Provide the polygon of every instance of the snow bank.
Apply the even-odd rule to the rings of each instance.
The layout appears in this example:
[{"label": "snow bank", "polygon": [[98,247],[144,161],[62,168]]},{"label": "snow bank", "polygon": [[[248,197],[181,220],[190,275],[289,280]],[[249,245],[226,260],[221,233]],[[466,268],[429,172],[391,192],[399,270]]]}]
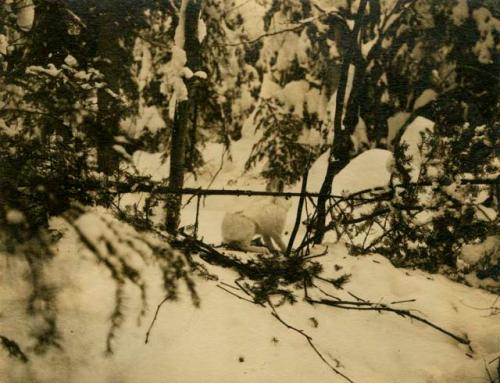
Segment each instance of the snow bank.
[{"label": "snow bank", "polygon": [[406,122],[411,115],[411,113],[405,112],[398,112],[392,116],[387,120],[388,126],[388,134],[387,139],[389,147],[392,147],[392,142],[397,135],[399,131]]},{"label": "snow bank", "polygon": [[[313,350],[304,337],[286,327],[272,316],[269,307],[262,307],[237,298],[218,287],[221,282],[233,285],[238,275],[230,270],[207,265],[209,271],[219,276],[219,281],[208,281],[197,277],[201,308],[193,308],[186,292],[181,292],[179,301],[167,303],[161,308],[148,345],[144,343],[145,334],[157,304],[162,298],[158,275],[152,269],[148,279],[153,291],[149,297],[149,310],[139,325],[135,320],[140,308],[138,292],[129,287],[127,303],[127,319],[118,335],[116,353],[107,359],[103,355],[108,319],[112,309],[114,289],[105,270],[97,266],[92,257],[75,239],[74,233],[66,231],[51,269],[55,282],[66,287],[59,295],[60,321],[65,339],[65,353],[53,352],[46,356],[34,356],[28,365],[22,365],[0,352],[0,376],[10,383],[25,382],[120,383],[200,382],[212,383],[295,382],[321,382],[344,381],[328,368]],[[486,377],[485,364],[500,354],[500,323],[492,314],[496,296],[451,282],[444,277],[419,272],[395,269],[383,256],[350,257],[344,244],[330,245],[328,255],[317,259],[324,265],[324,277],[337,277],[343,273],[353,274],[343,290],[336,290],[328,283],[317,281],[320,288],[328,294],[352,301],[350,293],[373,302],[390,304],[395,301],[412,301],[392,305],[398,308],[415,310],[414,313],[460,336],[470,338],[473,352],[442,333],[426,325],[386,312],[345,310],[319,305],[311,306],[300,299],[302,290],[294,291],[300,300],[295,305],[278,307],[277,312],[284,321],[308,334],[325,359],[356,382],[391,383],[438,383],[473,382]],[[18,301],[14,299],[13,290],[28,293],[27,287],[19,276],[23,268],[18,264],[2,281],[0,298],[4,314],[0,319],[1,332],[17,339],[25,346],[30,326]],[[309,291],[312,298],[329,298],[316,288]]]},{"label": "snow bank", "polygon": [[[336,195],[355,193],[362,190],[378,187],[388,186],[390,178],[390,172],[385,164],[393,158],[391,151],[380,149],[372,149],[364,152],[353,159],[335,178],[332,185],[332,192]],[[310,192],[319,192],[327,171],[328,163],[328,151],[317,159],[309,171],[308,185],[307,190]],[[300,182],[294,188],[294,190],[300,191]]]}]

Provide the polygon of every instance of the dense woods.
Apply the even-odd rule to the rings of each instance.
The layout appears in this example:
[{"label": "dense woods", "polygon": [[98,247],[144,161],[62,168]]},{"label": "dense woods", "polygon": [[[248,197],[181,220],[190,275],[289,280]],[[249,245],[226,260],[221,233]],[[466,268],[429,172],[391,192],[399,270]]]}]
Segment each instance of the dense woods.
[{"label": "dense woods", "polygon": [[[272,308],[274,317],[284,323],[270,300],[279,296],[281,304],[295,304],[299,289],[310,304],[320,304],[308,294],[324,270],[314,246],[335,241],[345,243],[351,255],[380,254],[397,267],[441,274],[454,281],[498,295],[499,126],[500,8],[496,0],[323,0],[319,1],[279,0],[5,0],[0,3],[0,237],[1,274],[8,275],[11,265],[22,264],[22,277],[29,286],[29,294],[18,292],[28,330],[30,347],[19,334],[4,332],[0,314],[0,351],[19,364],[57,348],[64,353],[66,339],[60,331],[58,297],[65,285],[54,283],[51,262],[61,256],[60,243],[66,235],[59,225],[61,221],[75,233],[73,238],[91,254],[113,284],[113,305],[105,337],[106,351],[112,354],[127,314],[127,285],[136,286],[142,303],[140,317],[146,316],[150,278],[144,268],[151,266],[159,272],[165,301],[176,301],[180,289],[187,288],[191,305],[200,306],[199,281],[214,278],[212,266],[234,270],[246,281],[243,289],[254,303]],[[263,185],[283,185],[262,195],[290,197],[297,204],[289,212],[294,225],[286,254],[260,255],[247,262],[209,242],[197,231],[203,223],[203,203],[218,194],[253,195],[246,186],[255,181],[253,191],[264,189]],[[386,153],[380,171],[366,176],[381,182],[358,190],[336,187],[343,173],[355,179],[366,177],[351,170],[357,158],[369,153]],[[163,170],[145,173],[138,161],[141,155],[157,158]],[[225,179],[240,160],[242,173],[218,189],[217,177]],[[183,225],[182,210],[196,204],[195,224]],[[328,281],[340,290],[350,279],[347,272]],[[306,333],[291,328],[306,338],[315,354],[324,357]],[[311,189],[311,172],[321,163],[321,174],[315,173],[316,190]],[[493,363],[486,374],[491,382],[498,381]],[[338,378],[345,375],[330,362],[326,362]],[[125,208],[122,200],[132,194],[134,203]],[[451,334],[462,344],[468,344],[466,337]]]}]

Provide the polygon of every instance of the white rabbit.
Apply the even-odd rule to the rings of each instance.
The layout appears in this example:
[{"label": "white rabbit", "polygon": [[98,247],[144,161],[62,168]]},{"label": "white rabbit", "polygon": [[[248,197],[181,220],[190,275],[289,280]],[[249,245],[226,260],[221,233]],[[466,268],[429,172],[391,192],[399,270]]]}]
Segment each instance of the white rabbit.
[{"label": "white rabbit", "polygon": [[[284,197],[266,197],[257,199],[246,208],[239,211],[226,213],[222,223],[222,232],[223,242],[243,251],[248,251],[266,254],[275,249],[273,245],[273,240],[281,251],[285,251],[287,246],[283,241],[281,236],[285,225],[286,217],[288,211],[291,205],[290,201]],[[266,247],[251,245],[251,241],[255,235],[262,235]]]}]

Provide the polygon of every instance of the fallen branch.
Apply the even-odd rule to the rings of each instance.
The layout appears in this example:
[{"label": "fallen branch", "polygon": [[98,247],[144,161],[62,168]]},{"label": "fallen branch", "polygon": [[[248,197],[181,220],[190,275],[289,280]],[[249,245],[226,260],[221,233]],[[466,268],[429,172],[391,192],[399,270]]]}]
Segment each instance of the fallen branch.
[{"label": "fallen branch", "polygon": [[279,315],[274,307],[270,301],[267,301],[272,310],[272,315],[282,324],[287,328],[291,330],[296,332],[305,338],[310,346],[322,361],[336,374],[342,377],[349,382],[354,383],[354,381],[352,380],[328,362],[321,352],[317,348],[313,342],[312,337],[303,331],[289,324],[282,319]]},{"label": "fallen branch", "polygon": [[179,240],[173,240],[170,244],[174,247],[182,249],[187,248],[198,252],[200,257],[206,262],[227,268],[232,268],[251,279],[258,279],[260,272],[250,265],[236,258],[224,254],[218,251],[213,247],[203,242],[192,237],[180,230],[178,234],[183,239]]},{"label": "fallen branch", "polygon": [[403,317],[409,317],[425,324],[450,337],[462,344],[470,346],[470,340],[456,335],[429,321],[412,313],[412,312],[408,310],[391,308],[384,304],[377,304],[365,301],[341,301],[326,299],[315,300],[307,297],[305,298],[309,303],[316,304],[321,304],[333,307],[344,309],[371,311],[376,311],[380,312],[382,311],[391,312]]}]

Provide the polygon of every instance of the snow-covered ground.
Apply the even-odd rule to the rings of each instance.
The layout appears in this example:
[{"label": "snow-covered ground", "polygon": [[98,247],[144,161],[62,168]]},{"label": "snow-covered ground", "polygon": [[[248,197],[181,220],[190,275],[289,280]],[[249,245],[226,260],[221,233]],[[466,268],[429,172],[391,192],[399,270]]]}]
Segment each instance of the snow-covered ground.
[{"label": "snow-covered ground", "polygon": [[[180,293],[180,301],[163,304],[151,335],[149,343],[145,345],[145,336],[156,306],[163,297],[158,276],[153,269],[148,269],[150,286],[149,309],[139,325],[136,318],[140,308],[139,293],[132,287],[127,289],[127,319],[117,338],[115,355],[104,357],[106,335],[113,306],[114,286],[106,272],[97,265],[92,255],[78,243],[73,231],[56,222],[65,235],[58,245],[58,254],[51,268],[55,283],[65,287],[59,294],[60,325],[63,331],[65,354],[54,350],[44,357],[33,357],[27,366],[8,358],[2,352],[0,362],[0,382],[49,382],[102,383],[218,382],[340,382],[344,379],[333,373],[314,351],[303,336],[286,327],[273,316],[270,307],[262,307],[238,298],[218,287],[235,286],[236,272],[206,264],[209,271],[219,276],[218,282],[197,278],[197,289],[201,298],[201,308],[194,308],[186,291]],[[378,303],[409,302],[392,304],[394,308],[408,309],[452,333],[470,339],[472,350],[433,328],[422,323],[387,312],[344,310],[327,306],[311,305],[300,299],[302,291],[295,292],[299,300],[296,304],[278,307],[277,312],[286,323],[304,331],[327,361],[355,382],[476,382],[487,377],[485,366],[489,366],[492,374],[497,365],[490,362],[500,355],[500,326],[497,297],[483,291],[456,284],[441,276],[394,268],[386,259],[378,255],[350,257],[345,246],[340,243],[329,246],[328,254],[316,259],[322,263],[325,277],[339,277],[343,272],[353,275],[343,290],[335,290],[329,283],[317,281],[322,291],[311,289],[308,294],[313,298],[327,298],[326,293],[352,302],[352,295]],[[28,336],[31,324],[26,321],[20,300],[9,300],[13,291],[29,293],[20,276],[22,269],[12,264],[1,285],[2,313],[0,328],[2,333],[15,338],[23,345],[29,344]]]},{"label": "snow-covered ground", "polygon": [[[158,270],[153,267],[146,268],[149,289],[147,314],[137,323],[141,304],[139,291],[131,286],[127,286],[126,319],[118,333],[113,356],[104,357],[105,341],[114,304],[114,285],[106,269],[97,264],[94,256],[77,239],[77,234],[60,219],[54,219],[53,226],[65,234],[57,245],[55,257],[49,271],[55,285],[60,288],[58,297],[59,319],[64,339],[64,352],[53,350],[43,356],[33,356],[27,365],[9,358],[0,349],[0,383],[162,383],[168,383],[341,382],[346,380],[332,371],[325,361],[355,382],[375,383],[408,382],[423,383],[488,382],[488,371],[494,378],[500,354],[499,297],[484,291],[455,283],[442,276],[395,268],[383,257],[376,254],[360,257],[350,256],[344,243],[328,244],[328,253],[315,259],[323,265],[325,278],[334,278],[346,273],[351,274],[351,280],[339,291],[321,280],[308,293],[313,298],[355,300],[354,296],[400,309],[407,309],[453,334],[470,340],[471,348],[423,323],[388,312],[348,310],[304,302],[302,290],[296,290],[297,304],[276,307],[279,317],[290,326],[304,331],[321,355],[315,352],[305,337],[278,320],[269,306],[263,307],[236,297],[221,288],[243,295],[241,291],[232,289],[238,276],[234,271],[205,264],[209,271],[219,277],[217,281],[195,277],[202,306],[194,308],[187,291],[181,290],[179,300],[162,305],[147,345],[144,340],[156,308],[164,295]],[[23,300],[29,295],[29,288],[22,276],[26,271],[24,265],[11,259],[8,264],[0,264],[0,334],[13,338],[25,347],[31,343],[29,334],[36,324],[28,320]],[[353,191],[388,184],[390,152],[374,149],[351,163],[350,170],[339,174],[334,183],[334,192]],[[254,203],[251,197],[206,197],[201,203],[199,234],[207,243],[219,245],[221,241],[220,225],[225,211]],[[252,142],[248,134],[233,147],[234,162],[226,161],[211,188],[243,188],[264,190],[264,183],[253,173],[242,176],[243,164]],[[211,143],[206,171],[198,180],[188,179],[186,186],[207,186],[218,169],[223,148]],[[166,171],[158,156],[136,155],[137,168],[155,176]],[[310,191],[318,191],[325,171],[326,156],[322,156],[311,171]],[[182,211],[182,226],[195,223],[196,204],[195,199]],[[296,198],[287,222],[287,233],[293,227]]]}]

